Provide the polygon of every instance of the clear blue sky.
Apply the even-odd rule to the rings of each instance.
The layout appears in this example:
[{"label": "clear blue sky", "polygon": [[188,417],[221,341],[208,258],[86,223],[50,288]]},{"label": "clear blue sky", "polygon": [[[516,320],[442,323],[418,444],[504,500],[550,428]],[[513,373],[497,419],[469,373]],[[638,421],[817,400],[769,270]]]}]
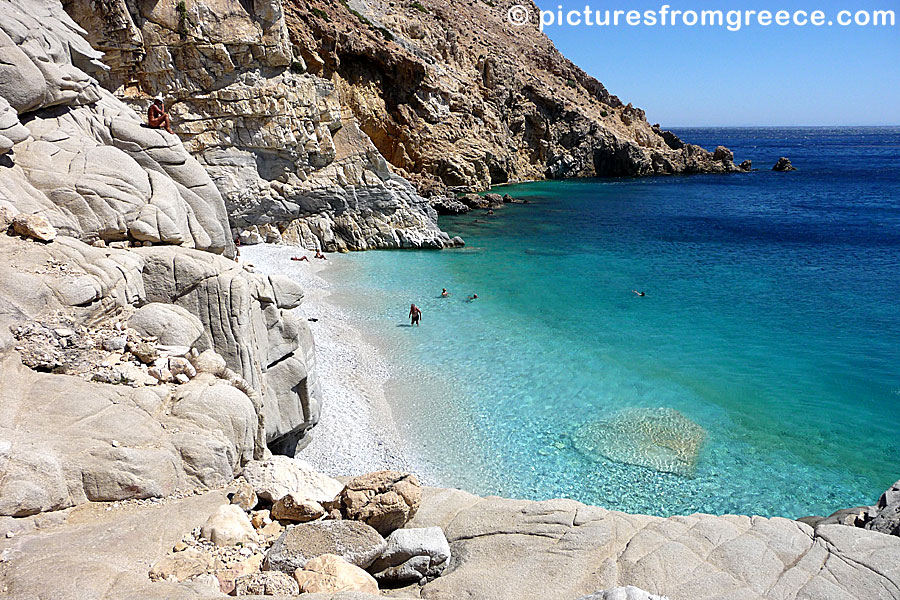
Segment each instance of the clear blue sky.
[{"label": "clear blue sky", "polygon": [[[545,31],[563,53],[622,99],[646,110],[649,122],[671,127],[700,126],[900,125],[900,23],[894,27],[762,27],[755,25],[733,33],[722,28],[621,26],[615,27],[546,27]],[[900,18],[900,0],[801,0],[730,2],[702,0],[536,0],[541,9],[583,10],[586,2],[595,10],[658,10],[663,3],[680,10],[733,9],[825,11],[831,19],[841,10],[894,10]]]}]

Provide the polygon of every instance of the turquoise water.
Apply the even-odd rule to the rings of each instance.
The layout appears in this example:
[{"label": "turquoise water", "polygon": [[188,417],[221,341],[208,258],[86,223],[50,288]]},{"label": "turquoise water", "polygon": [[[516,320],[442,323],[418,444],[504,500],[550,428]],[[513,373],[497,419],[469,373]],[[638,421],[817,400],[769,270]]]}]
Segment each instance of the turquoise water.
[{"label": "turquoise water", "polygon": [[[679,134],[710,147],[722,142],[766,169],[785,154],[802,170],[784,175],[765,170],[746,175],[545,182],[500,188],[532,203],[507,206],[491,217],[482,212],[441,220],[442,228],[467,240],[466,249],[437,252],[368,252],[345,257],[329,277],[398,370],[389,392],[397,417],[415,447],[443,482],[478,492],[536,499],[564,496],[614,509],[663,515],[697,512],[800,516],[871,502],[900,475],[900,229],[900,130],[691,130]],[[413,301],[423,310],[422,327],[408,328],[406,314]],[[453,295],[439,298],[443,286]]]}]

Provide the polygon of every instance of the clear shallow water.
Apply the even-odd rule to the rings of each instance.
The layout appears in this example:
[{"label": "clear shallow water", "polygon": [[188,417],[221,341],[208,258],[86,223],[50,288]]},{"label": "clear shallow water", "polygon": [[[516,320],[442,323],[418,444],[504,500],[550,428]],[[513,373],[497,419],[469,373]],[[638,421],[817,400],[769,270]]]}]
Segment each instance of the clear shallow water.
[{"label": "clear shallow water", "polygon": [[[828,130],[821,129],[759,130],[679,130],[683,138],[710,147],[723,143],[762,170],[746,175],[546,182],[500,188],[532,203],[508,206],[491,217],[478,213],[440,220],[444,229],[467,239],[466,249],[440,252],[369,252],[344,257],[330,276],[337,292],[398,368],[390,391],[398,422],[443,483],[482,492],[537,499],[565,496],[614,509],[665,515],[695,512],[803,516],[874,501],[900,474],[900,129]],[[674,409],[706,433],[691,427],[651,435],[675,436],[679,451],[700,447],[696,462],[674,475],[628,458],[635,448],[615,446],[624,436],[603,435],[629,415],[668,414]],[[784,174],[768,171],[780,155],[789,156],[801,171]],[[423,309],[422,327],[405,327],[411,301]],[[639,435],[654,423],[631,423]],[[443,286],[453,294],[449,299],[438,298]],[[474,292],[480,300],[464,302]]]}]

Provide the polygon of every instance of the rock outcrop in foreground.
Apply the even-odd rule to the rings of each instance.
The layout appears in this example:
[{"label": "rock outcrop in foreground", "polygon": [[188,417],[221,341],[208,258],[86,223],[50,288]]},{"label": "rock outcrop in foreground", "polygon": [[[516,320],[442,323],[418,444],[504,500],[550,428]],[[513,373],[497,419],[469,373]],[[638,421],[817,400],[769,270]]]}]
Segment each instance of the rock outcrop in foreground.
[{"label": "rock outcrop in foreground", "polygon": [[[538,502],[476,497],[458,490],[425,488],[412,519],[397,522],[387,539],[359,520],[320,520],[299,524],[271,519],[264,500],[243,504],[242,483],[230,489],[153,502],[90,504],[52,514],[24,519],[0,519],[0,594],[10,598],[152,598],[183,599],[246,597],[258,593],[285,599],[303,591],[323,593],[302,598],[344,600],[392,597],[448,600],[466,598],[493,600],[702,600],[900,599],[900,537],[832,523],[815,527],[781,518],[693,515],[667,519],[614,512],[568,500]],[[319,497],[328,477],[313,475],[302,461],[249,464],[248,468],[271,475],[252,486],[257,496],[285,484],[296,498]],[[385,479],[383,472],[358,477],[359,482]],[[78,573],[78,586],[72,584],[72,573]],[[360,490],[361,482],[344,488]]]},{"label": "rock outcrop in foreground", "polygon": [[290,312],[302,301],[303,291],[288,278],[263,276],[228,259],[234,252],[223,199],[205,169],[185,149],[178,137],[141,126],[141,118],[87,74],[105,69],[79,29],[56,1],[14,0],[0,5],[0,257],[0,515],[20,517],[91,502],[166,496],[181,490],[224,485],[250,460],[276,452],[292,454],[318,419],[321,401],[313,343],[308,327]]}]

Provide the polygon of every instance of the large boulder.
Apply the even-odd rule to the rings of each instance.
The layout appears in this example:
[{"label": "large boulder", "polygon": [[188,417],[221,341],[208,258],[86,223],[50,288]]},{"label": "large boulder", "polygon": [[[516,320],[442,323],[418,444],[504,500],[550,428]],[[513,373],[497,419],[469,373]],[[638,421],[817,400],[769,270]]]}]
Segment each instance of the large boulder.
[{"label": "large boulder", "polygon": [[865,528],[868,529],[891,535],[900,536],[900,481],[898,481],[882,494],[874,508],[875,515],[870,522],[866,523]]},{"label": "large boulder", "polygon": [[357,592],[377,595],[379,591],[377,583],[366,571],[348,562],[339,556],[329,554],[325,554],[309,561],[303,568],[295,570],[294,574],[302,594],[313,593],[326,593]]},{"label": "large boulder", "polygon": [[[198,317],[203,325],[204,334],[196,344],[198,351],[213,349],[225,359],[227,367],[257,393],[253,397],[260,420],[261,445],[268,445],[274,453],[292,455],[319,418],[322,392],[317,377],[314,343],[307,323],[296,318],[289,310],[278,308],[276,294],[269,279],[235,263],[209,253],[160,246],[133,250],[144,259],[142,277],[147,301],[176,304]],[[255,458],[262,458],[258,450]]]},{"label": "large boulder", "polygon": [[338,509],[345,518],[361,521],[371,526],[384,536],[406,524],[415,515],[421,500],[421,487],[415,475],[394,471],[378,471],[359,476],[350,480],[335,500]]},{"label": "large boulder", "polygon": [[361,522],[337,520],[328,520],[301,524],[288,528],[271,547],[267,553],[263,565],[264,570],[278,570],[289,573],[304,566],[309,560],[324,554],[334,554],[361,568],[367,568],[380,556],[386,547],[386,541],[373,529]]},{"label": "large boulder", "polygon": [[238,506],[231,504],[226,504],[219,507],[204,524],[201,529],[201,536],[219,546],[232,546],[257,542],[257,535],[246,513]]},{"label": "large boulder", "polygon": [[387,547],[379,558],[368,568],[378,580],[393,582],[410,582],[438,576],[447,566],[451,557],[451,549],[443,531],[438,527],[399,529],[390,534],[387,539]]},{"label": "large boulder", "polygon": [[146,304],[137,310],[131,317],[128,322],[129,327],[145,337],[156,337],[160,343],[165,345],[193,347],[204,334],[203,323],[194,315],[182,307],[172,304],[166,304],[154,302]]},{"label": "large boulder", "polygon": [[303,460],[284,456],[274,456],[265,461],[249,461],[244,467],[242,474],[261,499],[271,502],[275,502],[290,493],[297,498],[309,499],[321,503],[331,502],[344,487],[339,481],[320,473]]}]

